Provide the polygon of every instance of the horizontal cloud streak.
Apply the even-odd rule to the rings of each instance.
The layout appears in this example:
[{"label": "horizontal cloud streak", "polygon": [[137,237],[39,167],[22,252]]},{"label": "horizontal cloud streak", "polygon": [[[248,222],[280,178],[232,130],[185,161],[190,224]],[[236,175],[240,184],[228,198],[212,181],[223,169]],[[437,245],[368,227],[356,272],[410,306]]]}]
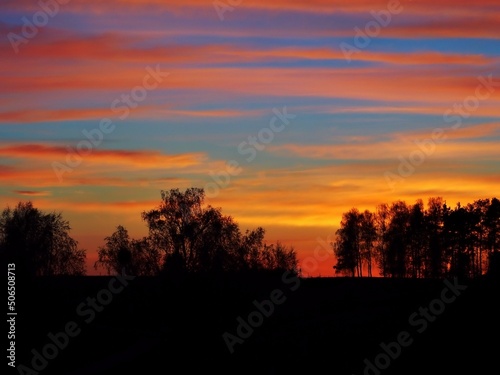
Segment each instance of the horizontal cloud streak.
[{"label": "horizontal cloud streak", "polygon": [[[136,165],[147,168],[163,168],[167,169],[176,168],[182,168],[201,164],[205,158],[205,155],[198,153],[175,155],[166,155],[156,151],[144,150],[112,150],[96,149],[84,157],[85,159],[95,163],[106,164],[124,164],[130,166]],[[68,154],[68,149],[61,146],[54,146],[35,144],[23,144],[19,145],[15,145],[0,147],[0,156],[12,158],[32,158],[50,160],[61,158],[65,158]]]}]

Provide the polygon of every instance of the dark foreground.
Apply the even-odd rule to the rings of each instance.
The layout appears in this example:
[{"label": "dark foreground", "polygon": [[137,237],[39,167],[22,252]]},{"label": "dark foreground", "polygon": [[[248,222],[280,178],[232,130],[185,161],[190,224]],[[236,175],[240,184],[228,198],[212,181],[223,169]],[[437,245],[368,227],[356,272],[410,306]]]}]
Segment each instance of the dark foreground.
[{"label": "dark foreground", "polygon": [[[22,371],[3,364],[11,374],[62,374],[77,375],[183,373],[254,374],[420,374],[483,373],[497,372],[499,353],[498,340],[500,331],[498,302],[500,288],[497,282],[490,280],[446,283],[442,280],[407,280],[338,278],[300,279],[279,276],[207,277],[194,280],[173,280],[142,278],[110,282],[112,277],[38,279],[34,285],[18,288],[18,314],[16,318],[16,366],[25,365]],[[94,304],[89,298],[97,298]]]}]

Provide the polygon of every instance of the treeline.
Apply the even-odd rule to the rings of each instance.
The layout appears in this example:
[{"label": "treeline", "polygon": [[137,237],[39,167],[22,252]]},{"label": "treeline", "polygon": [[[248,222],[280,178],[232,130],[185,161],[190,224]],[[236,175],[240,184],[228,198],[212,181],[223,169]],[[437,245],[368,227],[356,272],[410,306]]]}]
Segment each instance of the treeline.
[{"label": "treeline", "polygon": [[490,261],[500,250],[500,202],[497,198],[477,200],[464,206],[459,203],[451,209],[441,197],[429,198],[426,208],[422,200],[418,200],[413,204],[409,205],[400,200],[392,203],[379,205],[374,213],[368,210],[361,212],[355,208],[343,214],[333,247],[337,260],[334,268],[337,274],[353,276],[372,276],[374,267],[378,268],[380,276],[398,278],[441,278],[451,276],[470,278],[476,278],[486,273]]},{"label": "treeline", "polygon": [[161,192],[161,202],[158,207],[142,213],[142,218],[148,226],[148,236],[141,239],[130,239],[127,229],[120,225],[111,236],[105,238],[105,246],[99,248],[95,268],[104,267],[109,273],[120,272],[124,269],[129,273],[135,275],[157,275],[163,272],[172,273],[232,272],[255,271],[286,271],[297,272],[298,262],[295,250],[280,243],[268,244],[264,240],[265,231],[262,227],[252,230],[247,230],[243,233],[233,218],[222,214],[221,209],[204,205],[205,190],[198,188],[189,188],[184,192],[174,189]]},{"label": "treeline", "polygon": [[[356,207],[343,214],[333,247],[336,256],[335,273],[352,276],[373,276],[375,268],[383,277],[404,278],[439,278],[451,276],[474,278],[483,275],[498,257],[500,246],[500,202],[497,198],[477,200],[464,206],[459,203],[451,209],[441,197],[429,199],[425,208],[422,199],[410,205],[401,200],[378,206],[374,212],[367,210],[360,212]],[[109,274],[125,271],[130,274],[148,276],[181,273],[268,271],[291,271],[299,274],[297,254],[294,249],[279,242],[268,244],[265,240],[265,230],[261,227],[243,232],[232,217],[222,214],[222,209],[204,205],[204,189],[191,188],[182,192],[177,189],[161,192],[161,201],[158,207],[142,212],[141,216],[148,228],[148,235],[140,239],[131,239],[126,228],[118,224],[115,232],[104,239],[105,244],[98,249],[98,260],[94,265],[95,269],[104,268]],[[69,234],[70,226],[60,213],[44,213],[34,207],[31,202],[21,202],[14,208],[5,208],[0,216],[0,257],[4,263],[15,263],[19,271],[28,276],[83,275],[86,271],[86,253]]]},{"label": "treeline", "polygon": [[[183,192],[176,189],[161,192],[161,202],[158,207],[142,213],[142,218],[148,226],[149,233],[145,238],[131,239],[126,228],[118,224],[116,231],[104,239],[105,244],[98,249],[98,260],[94,265],[95,269],[103,268],[110,274],[126,272],[131,275],[150,276],[165,274],[190,274],[212,272],[275,272],[290,271],[298,274],[298,259],[294,249],[279,242],[268,244],[265,240],[265,231],[262,227],[242,232],[232,217],[222,214],[221,209],[204,205],[205,192],[198,188],[191,188]],[[34,207],[32,202],[19,202],[14,208],[6,207],[0,215],[0,259],[3,264],[15,264],[17,272],[26,277],[65,275],[86,275],[86,250],[78,248],[78,242],[71,237],[69,221],[64,220],[61,213],[45,213]]]}]

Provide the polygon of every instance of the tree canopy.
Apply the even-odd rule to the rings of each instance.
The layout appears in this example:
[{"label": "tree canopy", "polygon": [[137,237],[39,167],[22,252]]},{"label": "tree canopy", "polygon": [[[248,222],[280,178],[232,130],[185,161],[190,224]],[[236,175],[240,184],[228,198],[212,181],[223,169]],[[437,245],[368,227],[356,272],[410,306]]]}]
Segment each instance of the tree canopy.
[{"label": "tree canopy", "polygon": [[161,191],[161,201],[158,207],[142,212],[141,216],[148,228],[148,236],[140,240],[129,239],[127,230],[119,225],[113,234],[105,238],[106,244],[98,249],[98,260],[94,267],[103,267],[109,272],[119,272],[124,268],[137,275],[157,275],[160,271],[193,273],[201,272],[275,271],[282,270],[297,271],[298,262],[295,250],[280,243],[268,244],[264,241],[265,230],[261,227],[243,232],[231,216],[224,215],[220,209],[204,204],[205,193],[201,188],[189,188],[183,192],[178,189],[172,189],[168,191]]},{"label": "tree canopy", "polygon": [[15,263],[17,271],[29,276],[76,275],[84,275],[86,271],[85,263],[86,255],[85,250],[79,249],[78,244],[69,234],[71,228],[68,221],[64,220],[61,213],[44,213],[33,206],[32,202],[19,202],[15,208],[5,208],[0,217],[0,253],[3,260],[9,263]]},{"label": "tree canopy", "polygon": [[464,206],[459,203],[453,208],[449,207],[441,197],[431,197],[425,210],[423,200],[418,200],[412,205],[408,205],[403,201],[396,201],[391,204],[380,204],[374,213],[367,210],[361,213],[355,208],[344,214],[332,246],[337,259],[335,266],[336,273],[353,276],[363,276],[363,270],[367,269],[368,276],[371,276],[372,263],[376,263],[381,276],[390,277],[421,277],[440,278],[448,276],[457,276],[470,278],[479,277],[485,273],[492,258],[497,256],[500,249],[500,202],[497,198],[477,200]]}]

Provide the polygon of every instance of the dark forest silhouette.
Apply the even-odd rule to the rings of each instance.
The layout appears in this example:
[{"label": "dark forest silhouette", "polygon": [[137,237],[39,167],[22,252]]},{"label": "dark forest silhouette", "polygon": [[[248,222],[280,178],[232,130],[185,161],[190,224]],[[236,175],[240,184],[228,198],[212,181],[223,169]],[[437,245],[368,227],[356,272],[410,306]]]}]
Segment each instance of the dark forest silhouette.
[{"label": "dark forest silhouette", "polygon": [[343,214],[340,226],[336,233],[337,237],[333,245],[337,261],[334,268],[337,273],[353,276],[363,276],[363,269],[367,269],[367,275],[372,276],[373,265],[377,264],[381,276],[397,278],[441,278],[453,276],[465,278],[476,278],[481,276],[496,264],[500,247],[500,202],[497,198],[477,200],[464,206],[458,203],[455,208],[451,209],[441,197],[435,197],[428,200],[427,210],[421,199],[411,206],[402,201],[396,201],[391,204],[382,204],[377,207],[376,212],[365,211],[361,212],[354,208]]}]

